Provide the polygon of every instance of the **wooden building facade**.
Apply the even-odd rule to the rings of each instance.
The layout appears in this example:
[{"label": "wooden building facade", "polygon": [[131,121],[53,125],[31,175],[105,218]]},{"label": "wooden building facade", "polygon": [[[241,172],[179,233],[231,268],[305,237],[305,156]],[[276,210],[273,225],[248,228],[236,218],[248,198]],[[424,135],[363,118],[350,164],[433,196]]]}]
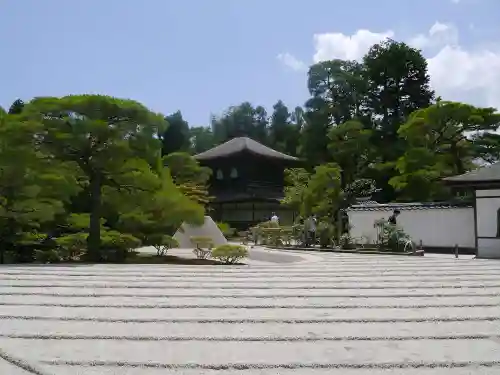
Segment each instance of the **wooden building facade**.
[{"label": "wooden building facade", "polygon": [[280,218],[280,223],[291,224],[295,216],[294,212],[281,205],[280,201],[284,196],[284,170],[288,168],[297,167],[301,164],[299,159],[272,149],[246,137],[239,137],[194,156],[202,165],[208,167],[213,171],[209,184],[209,193],[215,198],[211,204],[211,214],[214,220],[225,222],[238,229],[245,229],[252,225],[269,219],[274,211]]}]

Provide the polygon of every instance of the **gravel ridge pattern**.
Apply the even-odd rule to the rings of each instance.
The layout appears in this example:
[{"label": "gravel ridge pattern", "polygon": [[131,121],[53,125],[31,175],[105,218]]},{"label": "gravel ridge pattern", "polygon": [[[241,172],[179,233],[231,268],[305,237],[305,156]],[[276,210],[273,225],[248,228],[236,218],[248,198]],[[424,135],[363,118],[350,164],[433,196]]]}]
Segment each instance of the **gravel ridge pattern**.
[{"label": "gravel ridge pattern", "polygon": [[[293,374],[330,375],[491,375],[500,373],[500,263],[495,261],[446,257],[410,257],[315,253],[314,257],[304,256],[304,261],[254,264],[233,267],[161,265],[0,266],[0,375],[157,375],[162,374],[181,375],[289,375]],[[279,251],[268,259],[279,259]]]}]

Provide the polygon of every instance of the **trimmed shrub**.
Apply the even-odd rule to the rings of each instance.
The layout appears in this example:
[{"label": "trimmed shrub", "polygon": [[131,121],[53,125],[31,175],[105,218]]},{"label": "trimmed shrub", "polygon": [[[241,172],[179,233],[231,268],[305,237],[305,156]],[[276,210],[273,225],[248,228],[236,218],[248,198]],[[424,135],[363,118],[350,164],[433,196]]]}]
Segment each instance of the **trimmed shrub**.
[{"label": "trimmed shrub", "polygon": [[321,248],[329,248],[333,246],[334,239],[335,235],[335,226],[327,222],[320,222],[317,226],[316,234]]},{"label": "trimmed shrub", "polygon": [[294,231],[293,227],[289,226],[285,227],[281,227],[281,231],[280,236],[281,234],[281,240],[284,246],[290,246],[293,244],[294,240]]},{"label": "trimmed shrub", "polygon": [[267,227],[261,229],[262,236],[264,244],[269,245],[275,247],[281,247],[283,244],[281,233],[281,228],[277,227]]},{"label": "trimmed shrub", "polygon": [[306,240],[305,236],[306,236],[305,232],[305,228],[304,224],[294,224],[292,227],[292,240],[296,246],[305,246]]},{"label": "trimmed shrub", "polygon": [[71,261],[80,260],[85,253],[87,248],[87,240],[88,234],[83,232],[71,234],[57,238],[55,241],[58,246],[58,253],[61,261]]},{"label": "trimmed shrub", "polygon": [[239,245],[235,245],[227,244],[219,246],[212,250],[212,258],[220,261],[225,264],[233,264],[248,256],[248,251],[246,247]]},{"label": "trimmed shrub", "polygon": [[268,220],[270,221],[263,222],[258,224],[257,227],[262,228],[280,228],[279,223],[272,221]]},{"label": "trimmed shrub", "polygon": [[405,251],[405,248],[408,243],[411,243],[411,239],[409,235],[400,227],[389,223],[384,220],[376,220],[373,227],[377,228],[378,234],[378,245],[383,249],[395,252],[401,252]]},{"label": "trimmed shrub", "polygon": [[279,223],[278,223],[271,221],[265,221],[267,222],[262,222],[251,228],[252,235],[255,245],[258,245],[259,243],[268,244],[269,241],[271,241],[269,237],[269,233],[268,229],[275,228],[273,229],[278,229],[280,228]]},{"label": "trimmed shrub", "polygon": [[101,236],[101,241],[103,250],[102,255],[104,262],[121,263],[125,261],[128,255],[132,250],[141,246],[141,241],[137,238],[129,234],[121,233],[117,231],[112,230],[110,231],[105,231]]},{"label": "trimmed shrub", "polygon": [[341,249],[354,249],[357,247],[356,246],[353,239],[350,235],[349,233],[344,233],[340,238],[339,245]]},{"label": "trimmed shrub", "polygon": [[38,262],[46,264],[47,263],[56,263],[60,262],[60,256],[57,250],[56,249],[52,249],[44,250],[37,249],[36,251],[35,249],[35,260]]},{"label": "trimmed shrub", "polygon": [[149,235],[147,238],[148,243],[155,248],[157,252],[157,256],[162,256],[167,255],[168,250],[175,248],[179,246],[178,241],[171,236],[159,234]]},{"label": "trimmed shrub", "polygon": [[211,250],[213,247],[213,242],[212,238],[208,237],[200,236],[194,236],[189,239],[195,248],[193,252],[199,260],[200,259],[205,259],[209,258],[211,254]]}]

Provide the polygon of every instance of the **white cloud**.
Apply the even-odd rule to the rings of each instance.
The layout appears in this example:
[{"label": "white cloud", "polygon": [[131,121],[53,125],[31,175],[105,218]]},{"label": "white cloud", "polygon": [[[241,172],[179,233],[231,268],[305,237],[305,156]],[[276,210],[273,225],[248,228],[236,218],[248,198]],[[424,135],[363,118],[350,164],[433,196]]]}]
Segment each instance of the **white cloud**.
[{"label": "white cloud", "polygon": [[394,36],[394,32],[390,30],[385,32],[378,33],[362,29],[357,31],[354,35],[350,36],[340,33],[334,33],[318,34],[314,35],[314,45],[316,53],[313,58],[314,62],[322,61],[337,58],[335,59],[357,60],[363,57],[363,56],[372,45]]},{"label": "white cloud", "polygon": [[489,50],[482,50],[468,51],[459,46],[454,47],[448,45],[443,48],[434,56],[428,59],[430,77],[432,85],[436,90],[437,94],[442,96],[445,99],[469,102],[476,105],[491,106],[500,109],[500,50],[495,51]]},{"label": "white cloud", "polygon": [[[460,44],[458,31],[453,25],[436,22],[427,33],[417,35],[407,40],[410,45],[422,49],[427,59],[431,83],[437,94],[447,100],[462,101],[477,105],[492,106],[500,109],[500,46],[475,49],[466,48]],[[315,51],[313,58],[313,62],[335,59],[348,59],[359,60],[368,50],[372,45],[387,38],[394,38],[394,31],[374,32],[365,29],[356,31],[353,35],[347,35],[340,33],[329,33],[313,35]],[[287,54],[287,60],[294,61],[294,65],[301,66],[306,66],[306,64],[297,60],[292,55]]]},{"label": "white cloud", "polygon": [[420,34],[410,39],[408,43],[413,46],[421,49],[433,47],[443,47],[447,45],[457,45],[459,36],[458,31],[453,25],[436,22],[430,29],[427,34]]},{"label": "white cloud", "polygon": [[282,53],[277,56],[278,60],[279,60],[285,65],[291,69],[297,71],[303,71],[307,70],[307,65],[302,61],[298,59],[289,53]]}]

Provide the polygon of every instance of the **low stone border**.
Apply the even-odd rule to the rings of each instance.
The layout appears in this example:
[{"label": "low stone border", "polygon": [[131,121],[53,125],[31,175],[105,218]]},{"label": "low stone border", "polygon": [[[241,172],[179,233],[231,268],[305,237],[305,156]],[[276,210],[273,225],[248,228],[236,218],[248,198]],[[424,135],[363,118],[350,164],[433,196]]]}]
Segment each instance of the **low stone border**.
[{"label": "low stone border", "polygon": [[274,247],[267,245],[258,245],[265,248],[275,250],[311,251],[323,252],[336,253],[341,253],[364,254],[390,255],[411,256],[419,256],[423,252],[419,251],[415,253],[411,252],[398,252],[380,251],[372,250],[342,249],[324,248],[308,247],[310,248],[300,247]]}]

